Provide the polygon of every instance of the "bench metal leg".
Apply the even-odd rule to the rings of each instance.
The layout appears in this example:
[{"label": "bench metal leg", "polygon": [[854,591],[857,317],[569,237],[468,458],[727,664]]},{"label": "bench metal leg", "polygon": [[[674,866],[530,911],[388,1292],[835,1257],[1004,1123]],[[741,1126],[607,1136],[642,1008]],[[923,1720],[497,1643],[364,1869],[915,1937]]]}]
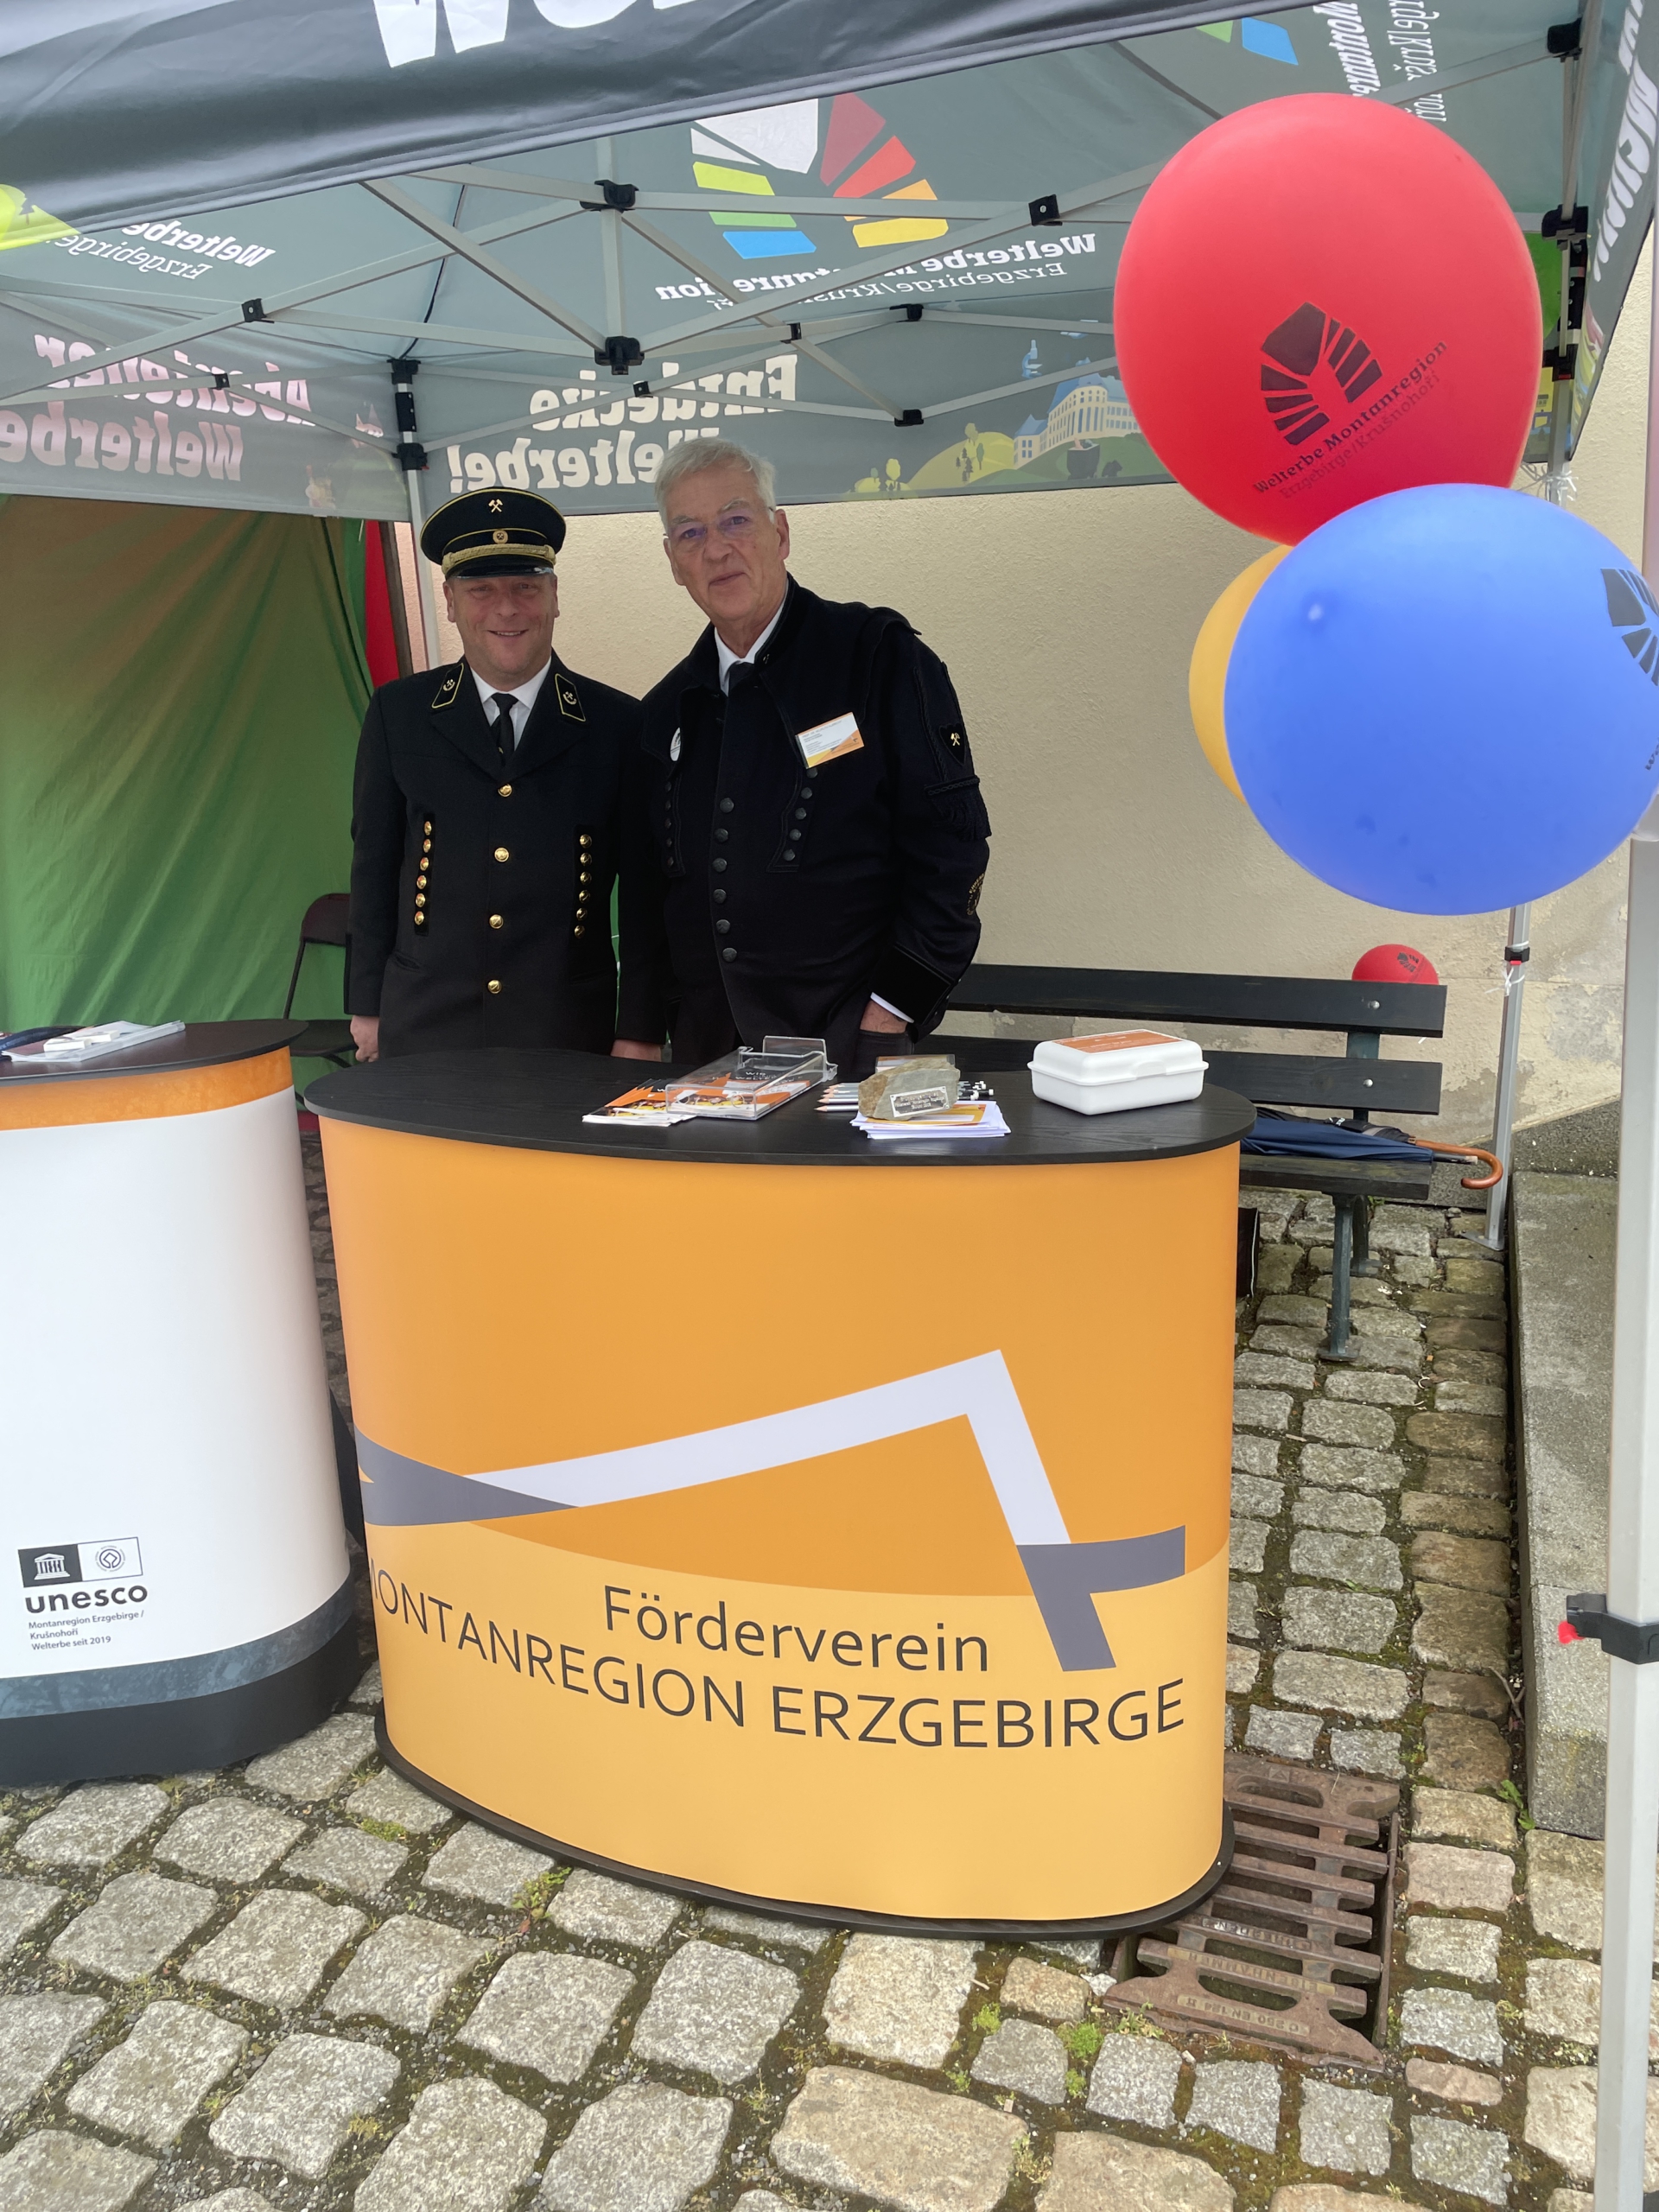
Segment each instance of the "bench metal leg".
[{"label": "bench metal leg", "polygon": [[1348,1348],[1351,1325],[1351,1273],[1355,1237],[1355,1208],[1364,1206],[1365,1200],[1338,1196],[1334,1201],[1332,1299],[1329,1342],[1323,1357],[1333,1361],[1351,1360],[1353,1355]]},{"label": "bench metal leg", "polygon": [[1363,1276],[1374,1276],[1379,1272],[1380,1263],[1370,1256],[1369,1234],[1370,1210],[1370,1201],[1362,1196],[1351,1200],[1353,1228],[1352,1247],[1353,1250],[1352,1272]]}]

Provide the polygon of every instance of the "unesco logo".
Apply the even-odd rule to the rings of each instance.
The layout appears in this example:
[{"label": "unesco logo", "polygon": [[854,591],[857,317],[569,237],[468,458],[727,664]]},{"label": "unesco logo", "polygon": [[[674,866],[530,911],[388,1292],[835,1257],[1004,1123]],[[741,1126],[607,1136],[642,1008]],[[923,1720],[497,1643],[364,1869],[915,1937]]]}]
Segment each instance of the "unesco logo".
[{"label": "unesco logo", "polygon": [[1262,391],[1270,421],[1289,445],[1297,446],[1330,424],[1330,408],[1355,404],[1381,378],[1381,368],[1370,349],[1353,331],[1313,304],[1307,302],[1269,333],[1261,345],[1266,360],[1260,372]]},{"label": "unesco logo", "polygon": [[1643,576],[1635,569],[1603,569],[1609,621],[1621,634],[1625,647],[1650,681],[1659,687],[1659,635],[1656,635],[1656,623],[1659,621],[1659,605]]},{"label": "unesco logo", "polygon": [[99,1539],[21,1548],[18,1554],[22,1582],[26,1589],[91,1584],[142,1574],[142,1559],[138,1541],[130,1539]]}]

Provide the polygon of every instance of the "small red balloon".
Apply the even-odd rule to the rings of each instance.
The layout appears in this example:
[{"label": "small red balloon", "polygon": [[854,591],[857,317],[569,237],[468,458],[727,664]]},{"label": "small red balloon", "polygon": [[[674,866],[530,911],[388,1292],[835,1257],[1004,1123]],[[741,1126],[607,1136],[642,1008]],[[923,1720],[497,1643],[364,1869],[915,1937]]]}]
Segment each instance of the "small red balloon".
[{"label": "small red balloon", "polygon": [[1388,492],[1452,480],[1508,486],[1518,466],[1535,405],[1542,336],[1537,281],[1516,219],[1484,170],[1442,130],[1395,108],[1338,94],[1308,94],[1259,103],[1224,118],[1188,143],[1154,180],[1129,228],[1118,272],[1113,313],[1119,370],[1139,423],[1160,459],[1195,498],[1241,527],[1274,542],[1295,543],[1335,514]]},{"label": "small red balloon", "polygon": [[1376,946],[1363,955],[1352,970],[1352,980],[1358,982],[1392,982],[1436,985],[1440,981],[1436,969],[1423,953],[1399,943]]}]

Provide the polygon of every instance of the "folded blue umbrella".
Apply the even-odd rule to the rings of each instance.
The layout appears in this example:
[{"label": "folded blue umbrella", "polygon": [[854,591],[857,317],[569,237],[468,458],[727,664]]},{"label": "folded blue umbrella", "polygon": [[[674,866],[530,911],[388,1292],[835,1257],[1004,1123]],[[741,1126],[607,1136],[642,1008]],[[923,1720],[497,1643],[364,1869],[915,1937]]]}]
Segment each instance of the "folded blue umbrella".
[{"label": "folded blue umbrella", "polygon": [[1316,1121],[1261,1108],[1255,1123],[1241,1143],[1245,1154],[1421,1163],[1425,1150],[1398,1129],[1369,1125],[1356,1128],[1339,1122]]}]

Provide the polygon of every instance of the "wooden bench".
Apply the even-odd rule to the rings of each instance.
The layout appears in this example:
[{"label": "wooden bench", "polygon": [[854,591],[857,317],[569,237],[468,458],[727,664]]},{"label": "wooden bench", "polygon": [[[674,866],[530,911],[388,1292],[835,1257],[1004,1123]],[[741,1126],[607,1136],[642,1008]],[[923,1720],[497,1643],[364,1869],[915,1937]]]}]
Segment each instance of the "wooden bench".
[{"label": "wooden bench", "polygon": [[[1373,1116],[1439,1112],[1442,1071],[1439,1062],[1380,1057],[1382,1037],[1438,1038],[1443,1035],[1446,993],[1444,986],[1301,978],[977,964],[969,969],[950,995],[946,1014],[975,1013],[1332,1033],[1346,1039],[1343,1056],[1205,1050],[1209,1082],[1241,1094],[1256,1105],[1306,1109],[1363,1123]],[[1370,1200],[1427,1201],[1434,1158],[1425,1150],[1421,1164],[1244,1154],[1240,1179],[1246,1189],[1316,1189],[1334,1199],[1332,1284],[1327,1358],[1351,1358],[1351,1274],[1376,1271],[1368,1252]],[[952,1044],[965,1065],[989,1070],[1026,1065],[1032,1047],[1024,1040],[950,1038],[943,1033],[933,1041]]]}]

